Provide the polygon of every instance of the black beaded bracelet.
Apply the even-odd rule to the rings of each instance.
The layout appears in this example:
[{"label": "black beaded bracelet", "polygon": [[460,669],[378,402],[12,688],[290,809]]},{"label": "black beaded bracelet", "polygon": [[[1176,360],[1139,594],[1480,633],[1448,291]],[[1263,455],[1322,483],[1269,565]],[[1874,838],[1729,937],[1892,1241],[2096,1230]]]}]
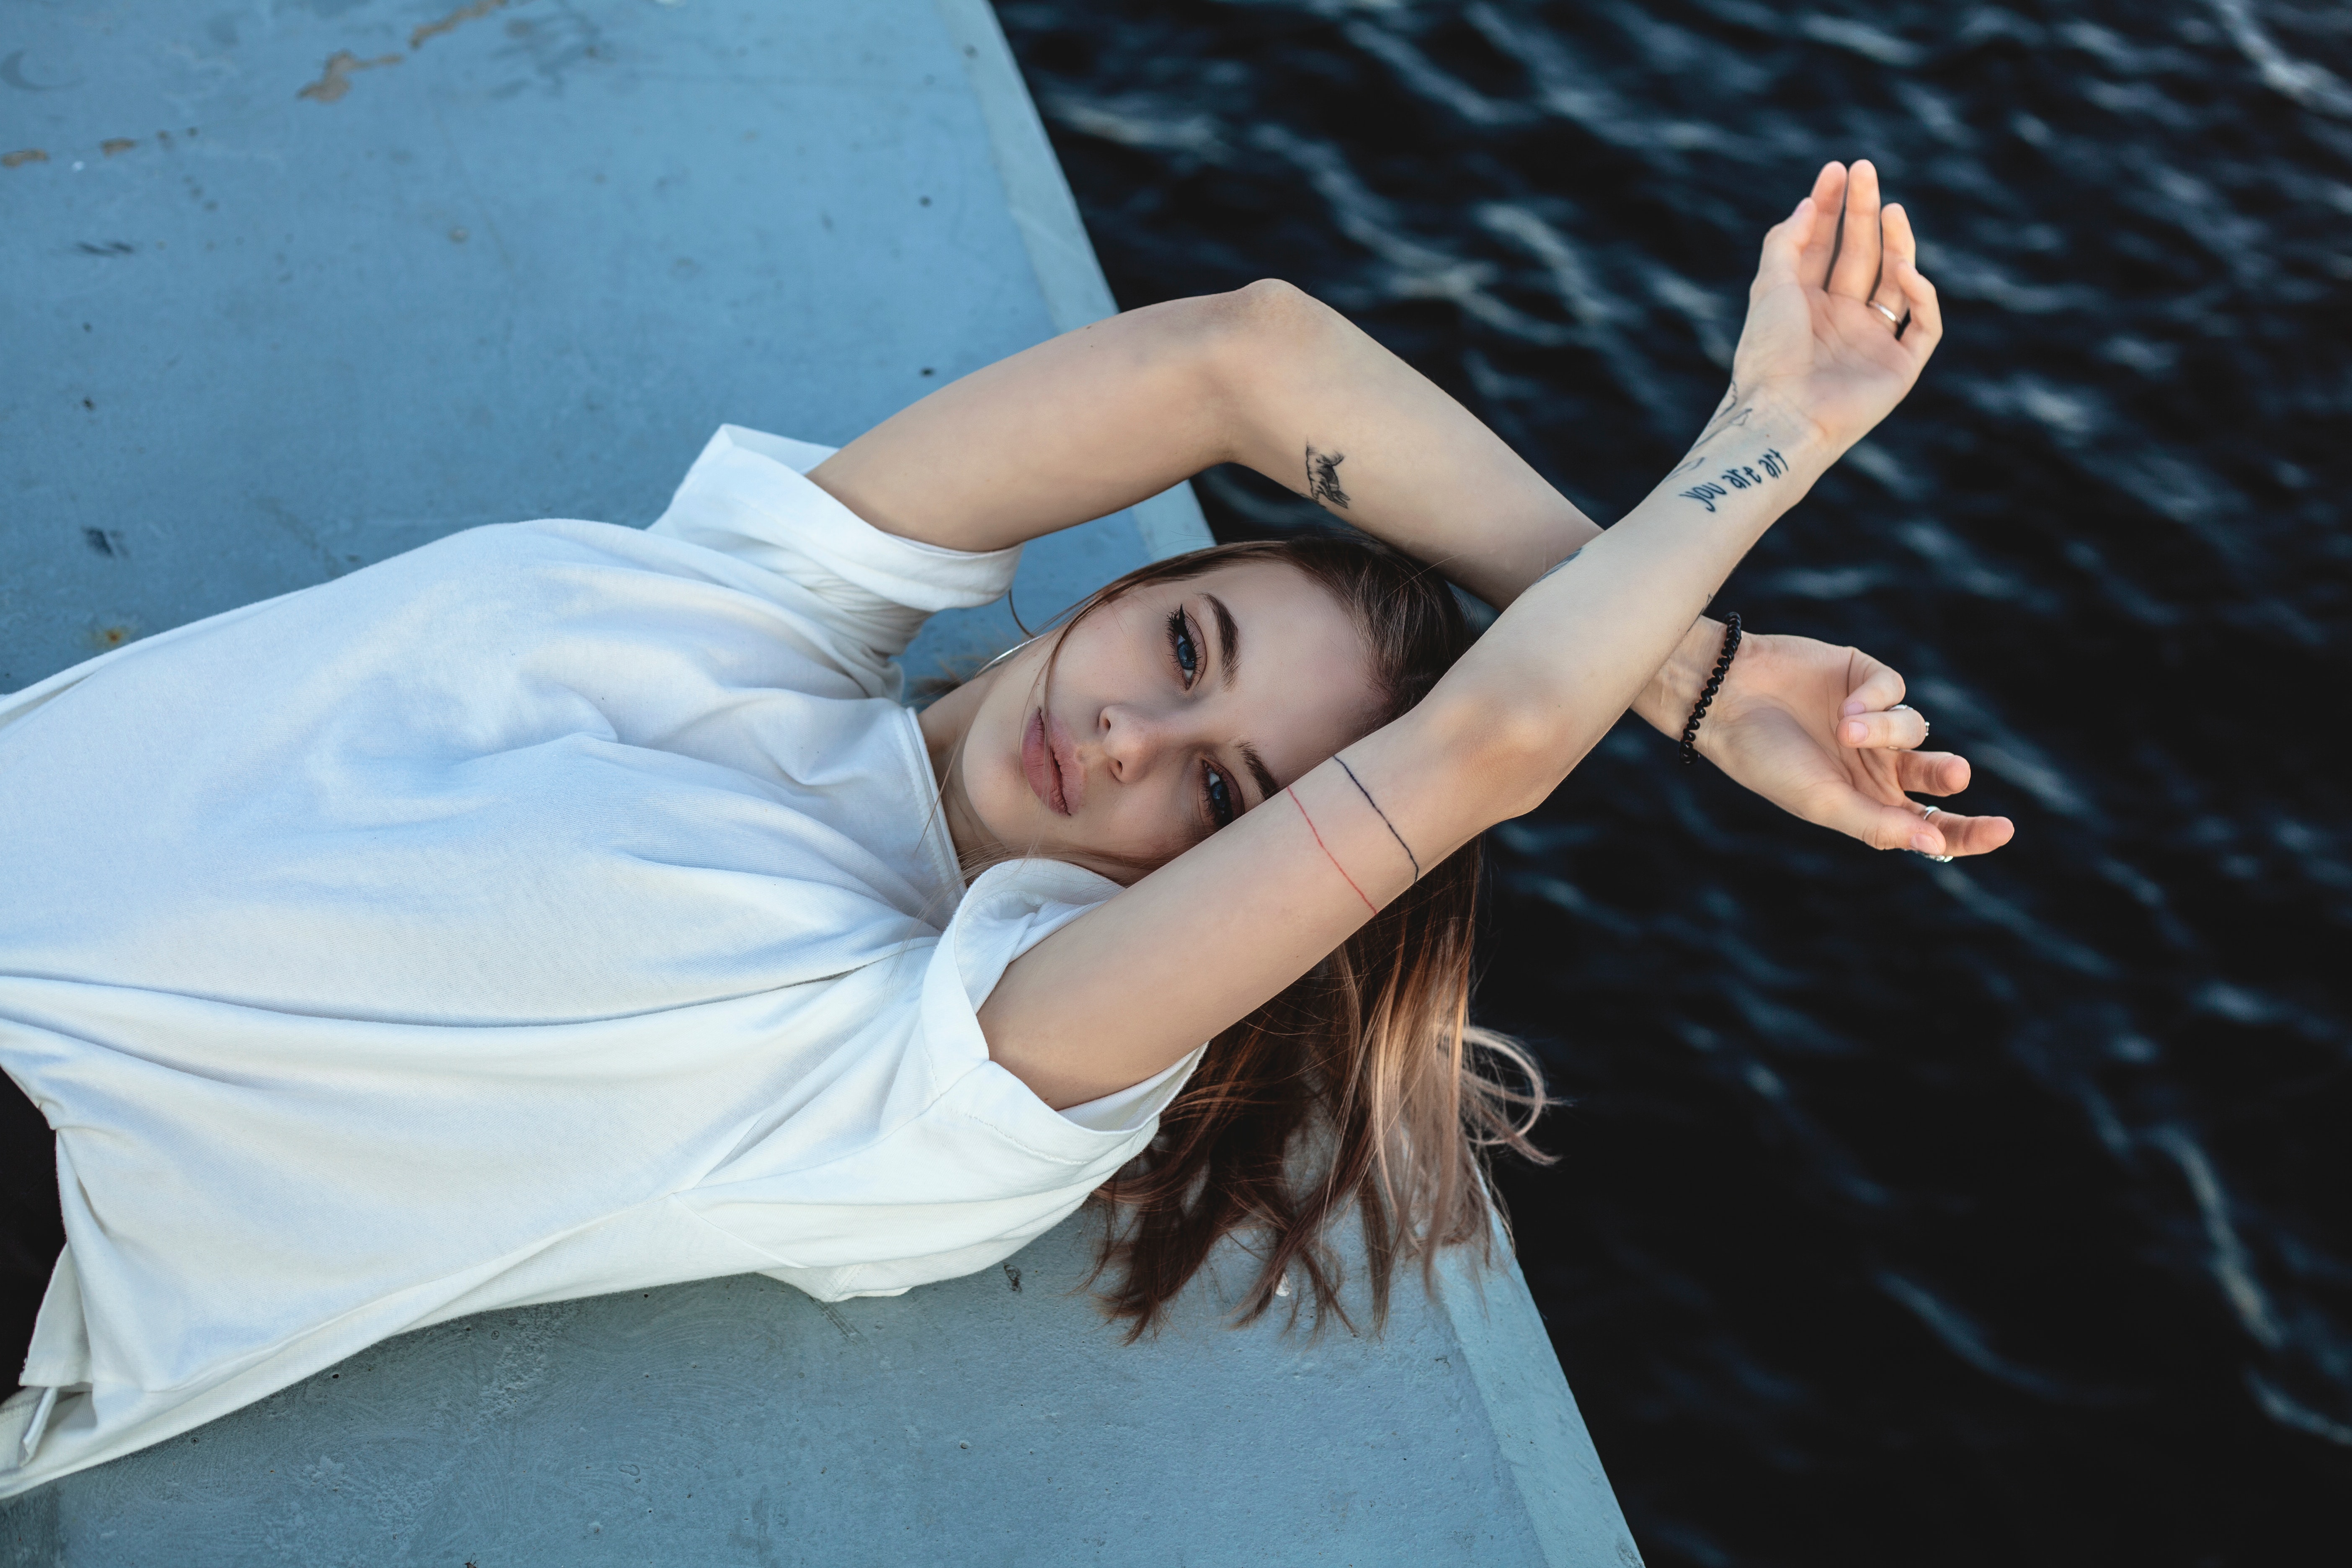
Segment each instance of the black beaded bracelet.
[{"label": "black beaded bracelet", "polygon": [[1695,742],[1697,731],[1710,704],[1725,679],[1741,640],[1741,619],[1737,612],[1727,614],[1725,633],[1721,651],[1711,676],[1696,701],[1682,732],[1680,742],[1680,758],[1684,765],[1693,764],[1697,757]]}]

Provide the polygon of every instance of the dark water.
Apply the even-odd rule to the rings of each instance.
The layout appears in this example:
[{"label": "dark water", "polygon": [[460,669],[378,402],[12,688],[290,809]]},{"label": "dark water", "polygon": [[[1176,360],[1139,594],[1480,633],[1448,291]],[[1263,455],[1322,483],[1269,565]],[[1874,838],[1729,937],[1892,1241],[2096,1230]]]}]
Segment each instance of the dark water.
[{"label": "dark water", "polygon": [[[1761,546],[1718,601],[1759,626],[1854,642],[1901,667],[1937,734],[1978,764],[1967,807],[2013,816],[2019,839],[1994,858],[1943,866],[1863,850],[1779,815],[1629,726],[1536,816],[1496,835],[1498,889],[1483,1015],[1537,1041],[1571,1105],[1548,1124],[1559,1166],[1506,1173],[1528,1271],[1636,1534],[1654,1563],[2352,1562],[2352,998],[2342,957],[2352,910],[2346,724],[2345,419],[2352,387],[2352,8],[2260,3],[1776,8],[1732,0],[1581,5],[1013,0],[1001,8],[1122,304],[1286,277],[1339,306],[1474,408],[1599,518],[1629,507],[1679,453],[1719,392],[1756,241],[1828,156],[1872,155],[1920,227],[1950,332],[1918,394]],[[1213,475],[1202,493],[1228,538],[1289,525],[1274,492]]]}]

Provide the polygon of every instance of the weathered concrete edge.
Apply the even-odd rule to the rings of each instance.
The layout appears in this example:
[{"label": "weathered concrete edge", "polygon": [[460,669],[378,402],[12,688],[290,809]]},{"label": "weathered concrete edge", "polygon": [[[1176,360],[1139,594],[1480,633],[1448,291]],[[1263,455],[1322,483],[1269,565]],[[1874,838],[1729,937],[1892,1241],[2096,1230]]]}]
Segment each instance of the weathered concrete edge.
[{"label": "weathered concrete edge", "polygon": [[1643,1562],[1524,1279],[1498,1224],[1495,1239],[1504,1267],[1481,1274],[1460,1248],[1440,1263],[1441,1300],[1486,1413],[1498,1454],[1511,1475],[1540,1548],[1553,1568],[1611,1563],[1638,1568]]},{"label": "weathered concrete edge", "polygon": [[[1067,331],[1114,314],[1117,308],[1044,126],[989,0],[936,0],[936,9],[964,65],[990,138],[992,158],[1056,331]],[[1161,559],[1214,542],[1188,481],[1137,504],[1130,510],[1150,557]]]}]

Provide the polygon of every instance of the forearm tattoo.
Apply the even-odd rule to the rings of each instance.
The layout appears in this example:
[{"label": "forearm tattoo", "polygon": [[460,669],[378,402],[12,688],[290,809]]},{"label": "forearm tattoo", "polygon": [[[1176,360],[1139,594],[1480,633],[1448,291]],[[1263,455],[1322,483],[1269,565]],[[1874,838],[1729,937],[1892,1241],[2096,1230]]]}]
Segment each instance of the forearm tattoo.
[{"label": "forearm tattoo", "polygon": [[1741,390],[1734,377],[1722,400],[1681,464],[1673,472],[1677,475],[1696,470],[1706,464],[1705,449],[1718,436],[1727,430],[1746,426],[1753,413],[1753,405],[1742,402]]},{"label": "forearm tattoo", "polygon": [[1677,492],[1679,496],[1697,501],[1710,513],[1716,511],[1715,500],[1727,495],[1729,489],[1745,489],[1760,486],[1768,479],[1780,478],[1788,471],[1789,463],[1777,449],[1768,449],[1751,465],[1733,465],[1719,471],[1715,479]]},{"label": "forearm tattoo", "polygon": [[[1786,474],[1791,465],[1777,448],[1769,448],[1750,464],[1735,464],[1722,468],[1712,477],[1677,492],[1678,496],[1696,501],[1711,513],[1717,511],[1715,502],[1733,490],[1753,488]],[[1724,432],[1747,426],[1754,412],[1754,405],[1742,401],[1741,391],[1735,377],[1717,410],[1685,458],[1670,477],[1696,474],[1721,459],[1709,458],[1706,449]]]},{"label": "forearm tattoo", "polygon": [[1575,560],[1582,552],[1583,547],[1580,546],[1577,550],[1571,552],[1566,556],[1544,571],[1536,581],[1539,583],[1563,569]]},{"label": "forearm tattoo", "polygon": [[1344,454],[1319,452],[1309,444],[1304,448],[1309,499],[1329,504],[1340,510],[1348,510],[1349,500],[1338,479],[1338,468],[1344,460]]}]

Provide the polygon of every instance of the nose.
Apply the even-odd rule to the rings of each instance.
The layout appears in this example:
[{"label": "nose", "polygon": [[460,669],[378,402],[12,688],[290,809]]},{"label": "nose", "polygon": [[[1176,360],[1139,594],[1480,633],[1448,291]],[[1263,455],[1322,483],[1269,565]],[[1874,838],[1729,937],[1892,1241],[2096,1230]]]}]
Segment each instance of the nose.
[{"label": "nose", "polygon": [[1160,760],[1182,744],[1171,713],[1147,704],[1114,703],[1105,705],[1099,712],[1094,741],[1108,773],[1121,784],[1132,784],[1148,775]]}]

